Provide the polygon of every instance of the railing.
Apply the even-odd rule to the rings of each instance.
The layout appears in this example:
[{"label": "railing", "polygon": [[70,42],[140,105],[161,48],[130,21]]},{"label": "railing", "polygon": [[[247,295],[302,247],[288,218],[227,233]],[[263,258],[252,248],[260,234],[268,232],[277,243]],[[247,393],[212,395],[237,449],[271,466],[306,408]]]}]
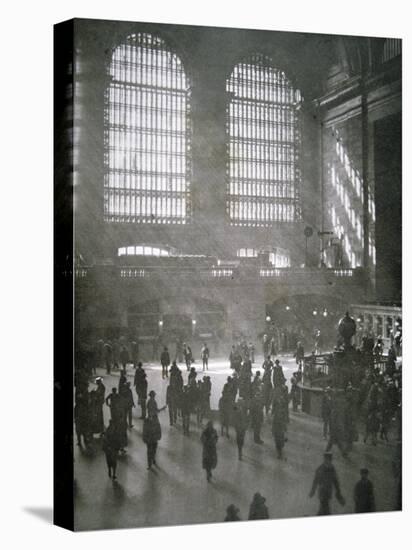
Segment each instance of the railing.
[{"label": "railing", "polygon": [[189,278],[198,278],[202,280],[215,279],[225,280],[270,279],[286,280],[290,282],[302,282],[310,277],[315,278],[320,282],[335,279],[352,281],[355,273],[354,269],[320,269],[261,267],[251,268],[224,266],[202,267],[183,267],[162,265],[136,266],[118,266],[96,265],[75,268],[75,279],[87,279],[94,274],[102,275],[109,273],[122,279],[145,279],[170,277]]}]

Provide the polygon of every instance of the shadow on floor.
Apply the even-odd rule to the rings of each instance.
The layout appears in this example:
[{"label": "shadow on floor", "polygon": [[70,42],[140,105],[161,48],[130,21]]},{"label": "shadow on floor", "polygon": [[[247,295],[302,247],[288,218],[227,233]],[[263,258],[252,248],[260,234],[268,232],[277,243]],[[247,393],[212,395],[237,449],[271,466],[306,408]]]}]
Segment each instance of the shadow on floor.
[{"label": "shadow on floor", "polygon": [[26,507],[22,509],[27,513],[32,515],[50,524],[54,523],[53,522],[53,511],[52,507]]}]

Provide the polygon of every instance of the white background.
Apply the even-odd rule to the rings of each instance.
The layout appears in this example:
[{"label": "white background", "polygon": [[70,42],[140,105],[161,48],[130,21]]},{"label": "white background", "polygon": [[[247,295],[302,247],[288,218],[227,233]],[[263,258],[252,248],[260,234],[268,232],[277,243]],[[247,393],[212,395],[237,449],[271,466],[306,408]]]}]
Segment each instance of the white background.
[{"label": "white background", "polygon": [[[222,26],[264,29],[404,37],[404,127],[410,124],[409,93],[411,20],[406,1],[332,0],[236,1],[116,0],[17,1],[3,2],[1,7],[0,124],[1,145],[0,180],[1,267],[0,334],[0,370],[3,386],[0,392],[1,421],[0,434],[0,543],[3,548],[28,548],[56,546],[61,550],[72,547],[105,549],[120,545],[128,547],[206,548],[232,546],[249,549],[257,544],[272,548],[282,544],[290,548],[360,548],[369,546],[375,548],[410,547],[410,476],[404,467],[405,512],[399,513],[247,523],[72,534],[54,526],[29,509],[44,510],[40,515],[51,517],[52,495],[52,284],[52,203],[52,24],[74,17]],[[407,218],[409,207],[408,176],[410,172],[404,163],[404,244],[408,242],[410,224]],[[404,424],[408,427],[410,391],[404,391]],[[406,268],[410,255],[404,245],[405,286],[409,284]],[[404,133],[404,151],[408,153],[410,142]],[[409,293],[405,293],[404,310],[408,311]],[[410,366],[406,360],[404,365],[405,379]],[[405,449],[411,463],[410,447],[407,443]]]}]

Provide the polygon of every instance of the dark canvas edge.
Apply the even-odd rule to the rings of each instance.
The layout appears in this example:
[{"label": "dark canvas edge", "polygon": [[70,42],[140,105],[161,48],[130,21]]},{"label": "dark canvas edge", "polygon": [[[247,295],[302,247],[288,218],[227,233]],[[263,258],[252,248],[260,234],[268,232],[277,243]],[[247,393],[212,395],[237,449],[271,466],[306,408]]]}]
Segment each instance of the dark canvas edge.
[{"label": "dark canvas edge", "polygon": [[74,490],[73,441],[73,317],[74,313],[73,286],[73,232],[74,228],[73,211],[73,180],[72,153],[73,118],[73,85],[74,23],[72,19],[54,26],[54,154],[54,301],[54,428],[54,501],[53,524],[74,531]]}]

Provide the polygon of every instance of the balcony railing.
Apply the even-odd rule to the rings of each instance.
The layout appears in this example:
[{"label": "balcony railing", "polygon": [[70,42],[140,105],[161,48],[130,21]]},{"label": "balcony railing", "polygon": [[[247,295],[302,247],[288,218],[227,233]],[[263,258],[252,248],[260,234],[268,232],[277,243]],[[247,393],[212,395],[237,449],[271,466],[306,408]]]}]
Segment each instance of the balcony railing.
[{"label": "balcony railing", "polygon": [[279,268],[257,267],[253,269],[242,266],[234,267],[217,266],[209,267],[190,267],[146,266],[142,267],[136,266],[118,266],[97,265],[93,266],[84,266],[75,269],[75,279],[87,279],[95,274],[102,276],[109,273],[113,276],[123,279],[144,279],[171,277],[177,277],[182,278],[195,277],[203,279],[226,279],[231,280],[260,279],[273,279],[301,281],[311,278],[319,281],[335,279],[352,279],[358,270],[348,269]]}]

